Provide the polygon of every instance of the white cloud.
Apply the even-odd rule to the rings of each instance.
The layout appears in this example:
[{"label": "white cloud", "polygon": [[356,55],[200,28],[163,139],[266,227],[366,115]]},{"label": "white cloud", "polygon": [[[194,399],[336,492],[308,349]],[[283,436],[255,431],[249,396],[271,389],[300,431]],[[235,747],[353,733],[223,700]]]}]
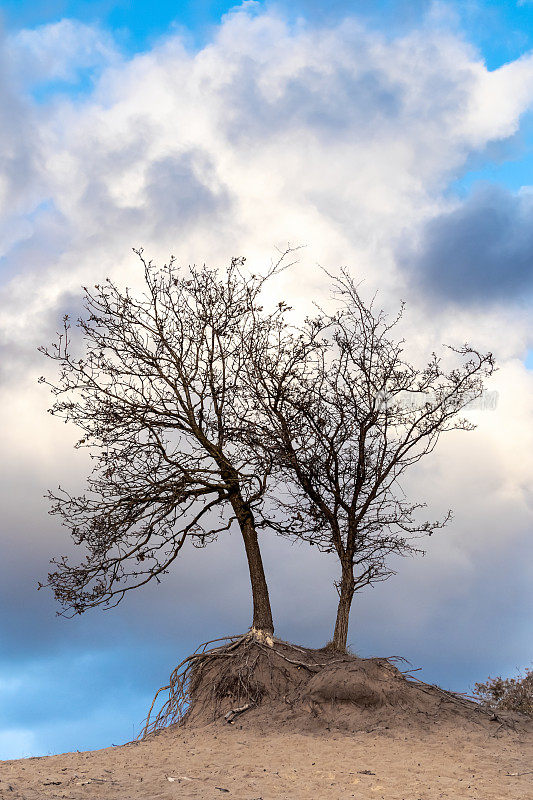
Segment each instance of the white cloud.
[{"label": "white cloud", "polygon": [[474,91],[468,105],[468,110],[464,124],[464,131],[474,146],[481,146],[489,139],[509,137],[518,130],[520,115],[530,107],[533,90],[533,54],[529,53],[514,61],[506,64],[497,69],[489,72],[480,64],[477,68],[478,75]]},{"label": "white cloud", "polygon": [[[66,272],[75,287],[87,272],[125,264],[130,245],[141,242],[158,257],[176,249],[182,258],[222,258],[237,250],[263,259],[276,243],[306,242],[311,261],[349,261],[357,271],[384,280],[401,281],[392,264],[391,243],[400,232],[411,231],[445,205],[440,192],[471,150],[513,132],[530,103],[533,66],[528,58],[489,73],[460,38],[426,30],[390,42],[350,21],[328,30],[291,29],[282,19],[270,14],[250,15],[242,10],[229,14],[212,43],[197,53],[186,52],[177,36],[127,63],[115,62],[111,45],[97,47],[98,31],[70,25],[68,43],[57,61],[67,64],[77,36],[87,51],[108,54],[110,63],[93,95],[84,102],[58,102],[46,113],[35,110],[41,139],[33,143],[42,173],[41,196],[51,197],[69,242],[60,255],[42,252],[35,267],[41,275],[52,259],[63,287]],[[52,50],[55,31],[38,31],[36,52]],[[67,74],[67,66],[51,66],[51,72]],[[18,239],[32,240],[26,225]],[[18,37],[33,42],[33,31]]]},{"label": "white cloud", "polygon": [[43,25],[33,29],[23,29],[9,36],[6,43],[6,47],[10,69],[14,78],[32,84],[58,80],[68,82],[75,82],[78,78],[80,70],[107,66],[120,58],[112,36],[95,26],[84,24],[75,20],[63,19],[59,22]]}]

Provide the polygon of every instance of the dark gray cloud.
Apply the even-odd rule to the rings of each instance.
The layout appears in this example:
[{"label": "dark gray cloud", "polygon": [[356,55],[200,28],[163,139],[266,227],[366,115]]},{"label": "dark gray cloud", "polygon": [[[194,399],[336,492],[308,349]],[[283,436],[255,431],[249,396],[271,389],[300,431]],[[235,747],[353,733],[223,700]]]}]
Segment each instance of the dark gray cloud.
[{"label": "dark gray cloud", "polygon": [[0,106],[2,110],[0,117],[0,200],[2,204],[2,215],[5,219],[6,212],[10,215],[18,211],[35,196],[39,175],[39,137],[36,121],[26,100],[18,94],[14,85],[5,49],[5,42],[0,31]]},{"label": "dark gray cloud", "polygon": [[[339,65],[332,71],[325,63],[322,68],[309,66],[300,69],[298,73],[286,80],[279,95],[272,99],[267,96],[261,87],[263,66],[250,58],[238,76],[238,80],[227,88],[228,133],[231,139],[238,139],[244,136],[255,138],[269,136],[291,128],[310,128],[316,135],[329,136],[334,129],[339,135],[356,128],[358,137],[365,138],[382,125],[396,122],[401,114],[403,107],[404,86],[378,67],[359,70]],[[357,56],[364,63],[364,42],[360,41]]]},{"label": "dark gray cloud", "polygon": [[66,217],[57,209],[52,200],[48,199],[41,202],[29,213],[25,215],[23,221],[19,221],[19,234],[11,235],[14,220],[7,218],[0,223],[0,239],[13,241],[5,258],[0,259],[0,287],[5,284],[13,277],[31,269],[37,272],[45,269],[58,258],[70,242],[71,235],[70,224]]},{"label": "dark gray cloud", "polygon": [[533,292],[533,194],[514,194],[501,187],[488,185],[477,189],[457,208],[426,221],[416,245],[403,243],[398,250],[398,258],[403,267],[411,274],[413,282],[432,297],[464,305],[513,300]]},{"label": "dark gray cloud", "polygon": [[[451,71],[439,41],[432,36],[416,43],[417,54],[426,67],[413,77],[408,49],[401,40],[393,44],[386,56],[366,30],[350,21],[338,29],[338,47],[334,48],[326,37],[309,30],[306,46],[314,53],[307,61],[288,71],[290,61],[281,59],[286,68],[278,72],[249,50],[239,56],[239,67],[222,89],[218,89],[222,100],[220,123],[231,143],[254,145],[280,135],[286,137],[292,133],[304,132],[327,146],[333,141],[349,141],[355,150],[369,142],[374,147],[383,141],[383,162],[388,161],[387,143],[398,141],[398,131],[402,131],[401,138],[412,136],[419,142],[419,164],[434,158],[435,140],[466,105],[475,80],[474,74],[464,64]],[[288,39],[285,47],[290,48],[293,44]]]},{"label": "dark gray cloud", "polygon": [[157,229],[173,229],[177,232],[185,226],[198,223],[229,209],[230,202],[229,194],[220,184],[213,166],[207,156],[200,151],[191,150],[154,161],[147,171],[145,193],[151,217]]},{"label": "dark gray cloud", "polygon": [[[472,77],[465,74],[461,82],[436,69],[420,79],[420,91],[414,95],[402,72],[395,73],[388,63],[376,64],[375,54],[366,51],[369,44],[354,29],[351,55],[345,54],[333,68],[331,63],[302,67],[285,81],[273,98],[263,88],[263,66],[251,58],[245,58],[237,79],[226,88],[225,123],[230,139],[237,140],[248,137],[254,141],[293,129],[307,130],[324,139],[349,134],[355,143],[381,137],[403,125],[411,125],[425,118],[430,125],[435,117],[451,115],[463,102]],[[428,43],[426,55],[429,61],[439,62],[439,53]],[[349,45],[348,34],[343,44]]]},{"label": "dark gray cloud", "polygon": [[[71,329],[71,342],[76,346],[80,343],[81,335],[76,326],[77,318],[87,316],[84,306],[83,294],[81,286],[79,292],[68,291],[61,293],[54,304],[42,306],[33,314],[32,323],[21,337],[20,332],[6,328],[0,341],[0,388],[27,379],[29,375],[36,389],[38,376],[43,375],[49,378],[58,371],[52,368],[52,363],[37,349],[42,346],[50,348],[53,343],[57,342],[57,334],[62,331],[64,315],[69,314]],[[0,305],[3,300],[9,303],[9,289],[4,289],[0,294]],[[33,251],[34,245],[28,245],[28,250]],[[43,388],[42,397],[46,392]],[[23,252],[27,249],[22,247]]]}]

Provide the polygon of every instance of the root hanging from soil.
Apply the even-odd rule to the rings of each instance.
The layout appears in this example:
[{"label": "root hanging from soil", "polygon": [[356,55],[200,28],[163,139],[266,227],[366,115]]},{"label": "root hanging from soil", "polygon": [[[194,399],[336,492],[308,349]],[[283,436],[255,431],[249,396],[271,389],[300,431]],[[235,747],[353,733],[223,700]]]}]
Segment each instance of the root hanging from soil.
[{"label": "root hanging from soil", "polygon": [[[276,638],[265,639],[252,630],[243,635],[230,636],[204,643],[174,669],[167,685],[157,691],[138,738],[142,739],[172,725],[208,725],[213,723],[234,724],[237,719],[247,725],[259,725],[262,730],[275,725],[276,729],[288,726],[304,731],[335,727],[344,730],[367,730],[386,729],[397,722],[419,723],[426,726],[460,717],[464,722],[490,724],[491,712],[467,696],[424,683],[410,674],[413,670],[400,671],[392,662],[406,662],[400,657],[366,658],[325,648],[317,650],[297,646]],[[500,715],[496,721],[506,724]]]},{"label": "root hanging from soil", "polygon": [[[241,635],[224,637],[208,641],[202,644],[189,656],[180,663],[172,672],[169,679],[169,684],[160,688],[155,695],[140,733],[137,738],[142,740],[150,734],[176,723],[182,723],[187,713],[190,703],[190,685],[193,672],[201,664],[205,664],[212,660],[231,656],[232,651],[247,637]],[[168,692],[167,698],[157,711],[158,698]],[[228,643],[206,651],[208,645],[221,641]]]}]

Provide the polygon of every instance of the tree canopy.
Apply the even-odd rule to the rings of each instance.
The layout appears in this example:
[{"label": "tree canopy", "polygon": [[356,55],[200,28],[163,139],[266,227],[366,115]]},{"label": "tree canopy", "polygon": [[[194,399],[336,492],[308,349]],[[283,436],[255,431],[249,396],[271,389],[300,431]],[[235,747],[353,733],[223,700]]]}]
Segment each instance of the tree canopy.
[{"label": "tree canopy", "polygon": [[407,499],[400,483],[403,474],[434,449],[442,433],[454,430],[472,430],[475,426],[460,413],[483,392],[483,379],[494,371],[492,354],[482,354],[468,344],[447,350],[456,364],[444,367],[443,358],[433,353],[422,368],[413,365],[404,354],[404,341],[394,333],[403,315],[403,305],[393,319],[363,300],[356,284],[346,271],[338,277],[329,276],[334,290],[335,310],[331,313],[321,312],[294,331],[276,319],[261,346],[255,346],[254,384],[257,409],[247,442],[272,454],[276,462],[277,488],[269,493],[271,513],[267,523],[282,534],[302,539],[324,551],[337,553],[340,562],[339,603],[333,639],[335,649],[346,648],[349,613],[355,591],[388,578],[393,572],[389,556],[422,553],[415,541],[444,526],[451,517],[450,511],[441,520],[431,521],[419,516],[426,503]]},{"label": "tree canopy", "polygon": [[76,321],[83,338],[83,353],[74,353],[68,315],[57,343],[41,352],[61,365],[58,382],[47,382],[56,398],[50,413],[76,425],[83,434],[76,447],[90,447],[95,464],[84,495],[73,496],[63,489],[48,494],[53,503],[50,513],[59,515],[76,544],[85,546],[85,559],[74,565],[65,557],[55,561],[48,580],[64,610],[78,614],[90,607],[118,603],[128,591],[159,577],[168,570],[187,540],[201,548],[236,523],[242,534],[250,572],[254,607],[252,627],[272,634],[273,624],[254,516],[256,507],[262,502],[273,461],[244,446],[240,429],[251,413],[245,359],[256,329],[262,325],[262,308],[258,299],[264,283],[281,268],[283,258],[264,276],[244,274],[244,259],[233,259],[224,274],[203,266],[180,270],[174,259],[160,269],[137,251],[143,265],[145,290],[141,295],[119,289],[110,279],[91,290],[84,286],[86,316]]}]

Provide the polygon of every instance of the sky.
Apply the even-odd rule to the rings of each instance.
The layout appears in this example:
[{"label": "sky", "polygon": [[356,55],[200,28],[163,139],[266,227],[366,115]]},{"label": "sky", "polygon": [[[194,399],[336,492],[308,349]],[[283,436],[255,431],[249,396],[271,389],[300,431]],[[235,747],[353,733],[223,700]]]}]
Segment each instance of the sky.
[{"label": "sky", "polygon": [[[454,522],[429,541],[426,557],[396,563],[397,575],[354,600],[349,641],[358,655],[403,655],[423,670],[417,675],[450,689],[467,690],[490,675],[509,675],[531,663],[533,552],[533,2],[341,2],[243,3],[41,0],[3,0],[0,45],[0,420],[2,449],[0,491],[0,755],[2,759],[111,746],[133,738],[155,691],[181,659],[205,640],[246,630],[251,618],[245,559],[237,535],[227,535],[203,551],[186,551],[162,583],[130,594],[118,608],[64,620],[46,590],[36,591],[52,557],[69,552],[68,534],[49,513],[44,491],[60,484],[81,491],[89,467],[85,454],[72,448],[78,434],[45,412],[52,400],[37,378],[51,369],[36,348],[53,340],[63,313],[80,314],[83,286],[110,277],[135,289],[141,279],[132,247],[142,246],[151,258],[224,265],[234,255],[245,255],[254,268],[262,270],[285,244],[303,245],[297,264],[281,278],[277,290],[301,315],[328,292],[323,270],[345,266],[389,309],[406,300],[405,336],[413,357],[465,341],[494,353],[499,368],[487,387],[498,393],[497,408],[471,411],[476,431],[445,436],[434,454],[414,470],[404,488],[429,504],[434,519],[452,506]],[[262,542],[278,636],[319,647],[331,637],[336,601],[334,560],[265,533]]]}]

